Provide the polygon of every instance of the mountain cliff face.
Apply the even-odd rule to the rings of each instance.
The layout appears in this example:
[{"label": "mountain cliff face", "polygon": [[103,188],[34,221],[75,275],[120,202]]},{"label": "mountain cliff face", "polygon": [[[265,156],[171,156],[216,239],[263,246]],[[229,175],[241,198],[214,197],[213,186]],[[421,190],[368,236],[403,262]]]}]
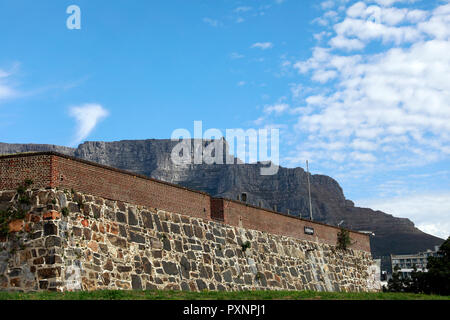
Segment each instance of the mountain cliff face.
[{"label": "mountain cliff face", "polygon": [[[260,169],[264,164],[252,164],[196,165],[190,164],[179,166],[173,164],[170,157],[172,150],[176,143],[169,140],[132,140],[113,142],[87,142],[73,148],[51,145],[23,144],[10,144],[0,143],[0,154],[37,151],[54,151],[141,174],[206,192],[212,195],[235,199],[243,192],[247,193],[248,203],[272,209],[276,207],[277,211],[307,218],[309,214],[307,179],[306,171],[301,168],[280,168],[277,175],[269,176],[260,176]],[[311,175],[311,191],[314,220],[329,224],[336,225],[343,220],[343,226],[355,230],[373,231],[375,235],[371,241],[372,252],[375,257],[384,256],[393,253],[414,253],[428,249],[441,244],[443,240],[422,232],[408,219],[394,217],[388,214],[366,208],[355,207],[352,201],[346,199],[340,186],[334,179],[323,175]]]}]

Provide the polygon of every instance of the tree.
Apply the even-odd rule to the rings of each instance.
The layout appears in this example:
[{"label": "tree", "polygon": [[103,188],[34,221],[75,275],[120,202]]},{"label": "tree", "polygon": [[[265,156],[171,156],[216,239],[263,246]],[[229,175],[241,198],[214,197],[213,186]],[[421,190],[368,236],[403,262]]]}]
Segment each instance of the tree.
[{"label": "tree", "polygon": [[425,285],[423,289],[424,292],[442,295],[450,295],[450,237],[448,237],[446,241],[440,246],[437,257],[429,257],[428,259],[427,266],[428,272],[423,274],[424,278]]},{"label": "tree", "polygon": [[388,282],[388,291],[391,292],[403,292],[404,290],[404,283],[400,276],[400,273],[398,272],[400,269],[397,264],[394,268],[393,272],[392,277]]},{"label": "tree", "polygon": [[413,270],[411,273],[411,278],[407,280],[409,282],[405,283],[406,291],[414,293],[422,293],[423,291],[422,286],[423,288],[423,275],[424,273],[420,271],[417,271],[417,267],[414,263]]}]

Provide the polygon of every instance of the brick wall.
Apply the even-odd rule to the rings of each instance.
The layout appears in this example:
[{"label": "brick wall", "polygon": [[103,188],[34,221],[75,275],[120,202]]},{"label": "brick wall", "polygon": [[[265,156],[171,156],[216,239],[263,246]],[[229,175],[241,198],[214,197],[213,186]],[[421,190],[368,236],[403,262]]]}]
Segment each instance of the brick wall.
[{"label": "brick wall", "polygon": [[8,156],[0,157],[0,190],[11,190],[16,188],[27,179],[33,180],[35,187],[50,187],[52,162],[51,161],[52,156],[48,155],[37,155],[33,156],[29,155],[24,155],[22,156],[14,156],[16,157]]},{"label": "brick wall", "polygon": [[53,156],[54,170],[53,183],[52,187],[72,188],[77,191],[93,194],[109,199],[133,203],[172,212],[178,212],[192,216],[205,219],[209,219],[210,215],[210,198],[208,194],[193,191],[139,176],[130,174],[125,174],[121,172],[62,157]]},{"label": "brick wall", "polygon": [[[268,232],[273,234],[290,236],[300,239],[324,242],[328,244],[336,244],[338,228],[293,217],[240,203],[236,201],[212,198],[208,194],[192,190],[127,172],[74,158],[53,153],[37,153],[0,157],[0,190],[10,190],[15,188],[26,179],[32,179],[35,183],[34,187],[57,187],[70,189],[99,196],[108,199],[121,201],[204,219],[223,221],[229,225]],[[367,235],[351,231],[351,237],[355,243],[350,247],[370,252],[370,241]],[[314,235],[307,235],[304,231],[305,226],[314,227]]]}]

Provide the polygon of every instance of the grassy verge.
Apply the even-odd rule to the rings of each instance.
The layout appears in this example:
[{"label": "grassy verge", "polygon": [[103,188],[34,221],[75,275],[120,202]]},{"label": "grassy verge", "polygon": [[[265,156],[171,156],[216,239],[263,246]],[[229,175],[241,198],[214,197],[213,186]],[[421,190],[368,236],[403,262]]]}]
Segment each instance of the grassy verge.
[{"label": "grassy verge", "polygon": [[413,300],[450,300],[450,296],[442,296],[418,294],[400,293],[350,293],[328,292],[298,291],[254,291],[232,292],[215,292],[211,291],[199,292],[165,291],[109,291],[79,292],[66,292],[62,293],[50,292],[21,293],[17,292],[0,292],[0,300],[312,300]]}]

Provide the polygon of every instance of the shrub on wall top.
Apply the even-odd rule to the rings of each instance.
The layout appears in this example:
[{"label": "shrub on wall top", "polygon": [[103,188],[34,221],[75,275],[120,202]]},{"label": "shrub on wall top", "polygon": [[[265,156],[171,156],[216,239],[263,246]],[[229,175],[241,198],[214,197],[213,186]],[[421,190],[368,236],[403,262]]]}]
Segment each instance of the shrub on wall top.
[{"label": "shrub on wall top", "polygon": [[347,250],[348,246],[352,245],[351,244],[351,240],[349,231],[343,228],[341,228],[339,233],[337,235],[337,248],[343,250]]}]

